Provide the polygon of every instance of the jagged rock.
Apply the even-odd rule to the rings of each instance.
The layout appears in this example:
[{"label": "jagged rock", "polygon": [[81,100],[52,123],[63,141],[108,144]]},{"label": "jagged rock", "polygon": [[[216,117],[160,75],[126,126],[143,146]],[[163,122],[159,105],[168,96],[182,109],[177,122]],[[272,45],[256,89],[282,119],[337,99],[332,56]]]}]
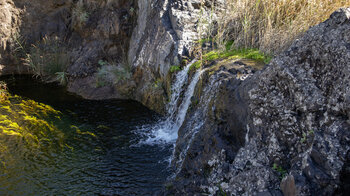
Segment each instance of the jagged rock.
[{"label": "jagged rock", "polygon": [[[350,148],[350,46],[350,8],[345,8],[337,11],[326,21],[310,29],[286,51],[277,57],[264,69],[250,76],[242,82],[238,82],[234,73],[224,73],[225,77],[218,80],[220,84],[212,89],[215,96],[211,97],[210,103],[201,118],[204,124],[190,140],[185,138],[187,134],[192,132],[191,124],[197,124],[192,118],[191,112],[187,117],[185,125],[180,130],[176,154],[182,157],[175,160],[179,171],[174,181],[174,189],[168,193],[205,193],[213,195],[223,192],[233,195],[281,195],[281,190],[293,194],[294,186],[297,195],[320,195],[345,194],[349,187],[348,156]],[[289,174],[289,179],[294,178],[294,185],[290,179],[280,187],[282,177]],[[201,110],[202,105],[206,103],[201,100],[193,110]],[[216,71],[211,78],[222,77],[222,71]],[[202,85],[212,87],[213,83],[204,81]],[[183,143],[190,146],[183,149]],[[205,89],[200,92],[205,97]],[[224,103],[222,97],[227,97]]]}]

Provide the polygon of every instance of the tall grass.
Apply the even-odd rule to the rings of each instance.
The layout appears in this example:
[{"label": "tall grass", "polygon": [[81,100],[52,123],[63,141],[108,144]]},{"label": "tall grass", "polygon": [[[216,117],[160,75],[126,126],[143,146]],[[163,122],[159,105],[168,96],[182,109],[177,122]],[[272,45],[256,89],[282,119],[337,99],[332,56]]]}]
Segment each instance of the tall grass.
[{"label": "tall grass", "polygon": [[221,14],[218,20],[218,29],[217,40],[220,46],[224,46],[225,41],[234,41],[234,46],[241,48],[256,48],[265,53],[275,54],[280,52],[290,45],[293,40],[294,40],[304,32],[311,26],[315,25],[327,19],[332,12],[341,7],[350,6],[350,0],[227,0],[227,8]]},{"label": "tall grass", "polygon": [[65,77],[65,71],[67,66],[69,62],[69,55],[67,54],[67,50],[65,44],[56,37],[48,37],[46,36],[40,41],[30,47],[29,52],[24,60],[26,65],[27,65],[32,69],[34,76],[35,76],[44,80],[57,80],[62,83],[62,81]]}]

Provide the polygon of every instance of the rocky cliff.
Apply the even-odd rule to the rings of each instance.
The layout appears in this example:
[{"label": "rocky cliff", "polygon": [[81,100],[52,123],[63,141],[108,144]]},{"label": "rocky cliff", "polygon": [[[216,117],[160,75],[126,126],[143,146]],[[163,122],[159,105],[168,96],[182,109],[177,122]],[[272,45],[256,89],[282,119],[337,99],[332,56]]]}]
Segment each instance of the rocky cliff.
[{"label": "rocky cliff", "polygon": [[[189,112],[183,125],[179,132],[174,162],[178,170],[177,175],[168,186],[167,194],[250,195],[344,195],[349,191],[350,119],[350,35],[350,7],[333,13],[328,20],[312,28],[300,39],[295,41],[289,49],[277,57],[261,71],[240,61],[213,64],[217,67],[215,72],[209,69],[198,86],[195,98],[198,102]],[[201,119],[200,125],[197,119]]]},{"label": "rocky cliff", "polygon": [[7,74],[28,72],[28,66],[23,66],[20,58],[15,59],[19,41],[23,45],[25,52],[29,52],[32,44],[36,44],[45,38],[57,38],[65,44],[65,50],[68,55],[69,61],[65,70],[68,81],[68,90],[89,99],[124,98],[134,99],[159,112],[164,112],[164,106],[167,100],[170,89],[170,82],[169,70],[171,65],[180,65],[182,57],[191,55],[194,41],[199,39],[202,33],[197,29],[205,29],[207,24],[201,23],[200,17],[214,18],[217,11],[222,6],[224,1],[170,0],[163,1],[153,0],[138,1],[110,0],[105,1],[95,0],[63,0],[57,1],[1,0],[0,5],[5,11],[0,17],[2,27],[0,32],[1,38],[1,64],[3,68],[2,75]]}]

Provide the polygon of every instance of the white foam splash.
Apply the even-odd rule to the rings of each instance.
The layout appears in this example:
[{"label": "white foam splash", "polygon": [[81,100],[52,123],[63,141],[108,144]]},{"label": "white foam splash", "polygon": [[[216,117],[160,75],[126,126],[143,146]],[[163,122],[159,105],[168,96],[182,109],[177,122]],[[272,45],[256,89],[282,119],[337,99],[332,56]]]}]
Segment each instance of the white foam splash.
[{"label": "white foam splash", "polygon": [[[191,103],[191,99],[194,93],[195,88],[197,83],[198,82],[203,71],[197,71],[193,77],[189,85],[187,87],[188,79],[188,72],[192,64],[196,62],[196,60],[194,60],[184,68],[184,69],[177,73],[176,78],[172,86],[172,95],[169,103],[167,106],[168,114],[166,119],[159,122],[153,125],[146,125],[141,128],[140,131],[146,133],[146,139],[140,142],[146,144],[157,144],[161,143],[174,144],[178,136],[178,131],[183,123],[185,119],[188,109]],[[182,94],[183,98],[181,99]]]}]

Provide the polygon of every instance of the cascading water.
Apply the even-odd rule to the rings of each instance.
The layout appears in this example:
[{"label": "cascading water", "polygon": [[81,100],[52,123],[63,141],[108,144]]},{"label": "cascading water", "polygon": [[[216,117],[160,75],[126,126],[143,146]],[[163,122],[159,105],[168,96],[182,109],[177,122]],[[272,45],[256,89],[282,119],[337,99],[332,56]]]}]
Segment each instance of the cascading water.
[{"label": "cascading water", "polygon": [[[210,84],[205,87],[204,90],[203,97],[202,95],[199,103],[200,103],[194,114],[190,117],[189,118],[186,124],[184,124],[186,131],[186,132],[182,137],[186,142],[184,145],[184,147],[177,156],[178,157],[173,157],[173,161],[174,160],[177,167],[175,174],[179,172],[182,167],[183,162],[186,156],[188,151],[191,146],[196,135],[200,130],[205,122],[197,119],[204,119],[207,112],[209,108],[209,104],[211,100],[215,99],[216,89],[218,88],[219,84],[218,80],[216,79],[214,74],[209,80],[210,80]],[[205,70],[200,71],[204,73]]]},{"label": "cascading water", "polygon": [[[187,111],[190,105],[191,101],[197,82],[198,82],[203,71],[197,71],[193,77],[189,85],[187,87],[188,81],[188,72],[192,64],[196,62],[196,60],[191,61],[184,69],[177,73],[176,78],[172,86],[172,93],[170,101],[167,106],[168,114],[166,119],[159,122],[155,125],[146,125],[141,128],[142,131],[149,130],[151,131],[147,135],[147,139],[142,142],[147,144],[168,143],[174,143],[178,136],[178,131],[185,119]],[[182,94],[183,98],[181,99]],[[178,103],[181,101],[181,104]]]}]

